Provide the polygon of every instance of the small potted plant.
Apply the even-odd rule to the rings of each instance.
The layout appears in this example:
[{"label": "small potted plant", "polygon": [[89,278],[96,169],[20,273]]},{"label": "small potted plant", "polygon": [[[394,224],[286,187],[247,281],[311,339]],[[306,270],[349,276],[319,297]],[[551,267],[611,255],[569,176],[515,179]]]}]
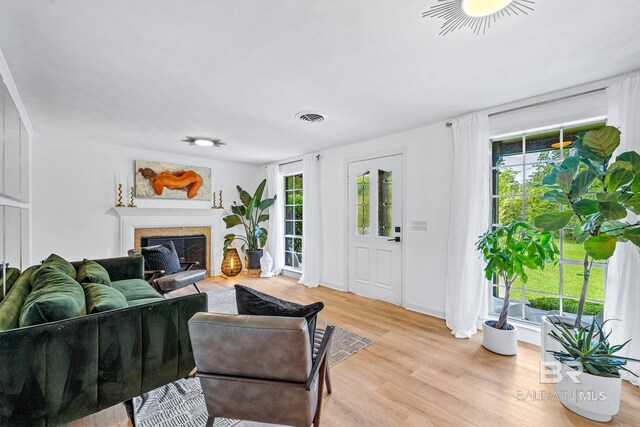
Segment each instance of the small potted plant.
[{"label": "small potted plant", "polygon": [[617,345],[611,345],[608,340],[609,335],[603,331],[603,327],[606,322],[599,324],[594,317],[590,326],[581,324],[576,329],[569,329],[560,319],[555,318],[553,324],[555,328],[548,335],[560,344],[563,350],[550,352],[562,365],[561,378],[556,383],[556,393],[563,405],[572,411],[586,418],[597,421],[604,422],[610,421],[613,416],[618,413],[620,401],[621,389],[620,371],[625,371],[637,376],[625,367],[628,361],[640,362],[640,360],[615,355],[630,341]]},{"label": "small potted plant", "polygon": [[502,309],[497,321],[492,319],[483,322],[483,346],[493,352],[504,355],[513,355],[517,353],[517,330],[515,326],[508,323],[507,319],[510,305],[510,291],[513,284],[518,280],[526,284],[528,278],[527,269],[544,269],[547,262],[556,262],[556,257],[559,253],[557,245],[553,242],[551,234],[537,230],[524,221],[511,223],[484,234],[477,243],[477,250],[481,252],[486,265],[484,270],[487,279],[492,280],[496,276],[505,287],[505,291]]},{"label": "small potted plant", "polygon": [[[586,298],[594,260],[606,261],[615,253],[617,242],[629,241],[640,247],[640,221],[628,221],[629,213],[640,214],[640,155],[634,151],[620,153],[612,163],[612,156],[620,144],[620,132],[616,127],[606,126],[599,129],[579,134],[574,144],[575,152],[552,170],[543,180],[543,185],[548,189],[542,199],[560,204],[564,209],[545,213],[535,218],[534,223],[537,228],[553,233],[571,226],[577,242],[583,245],[585,250],[582,278],[583,282],[575,319],[560,319],[576,328],[581,327]],[[548,362],[554,360],[548,350],[559,350],[559,345],[549,338],[549,333],[553,328],[552,322],[559,320],[544,316],[541,323],[541,343],[542,359]]]},{"label": "small potted plant", "polygon": [[232,214],[223,218],[227,229],[242,225],[244,229],[245,235],[244,236],[233,233],[227,234],[224,238],[224,256],[226,256],[227,249],[233,241],[238,240],[243,241],[242,249],[245,253],[248,265],[247,269],[256,269],[260,268],[260,260],[263,254],[262,248],[266,244],[268,233],[266,229],[259,224],[269,219],[269,214],[264,212],[274,204],[277,197],[262,199],[263,194],[266,183],[264,179],[259,185],[253,196],[237,185],[241,203],[239,206],[235,201],[231,207]]}]

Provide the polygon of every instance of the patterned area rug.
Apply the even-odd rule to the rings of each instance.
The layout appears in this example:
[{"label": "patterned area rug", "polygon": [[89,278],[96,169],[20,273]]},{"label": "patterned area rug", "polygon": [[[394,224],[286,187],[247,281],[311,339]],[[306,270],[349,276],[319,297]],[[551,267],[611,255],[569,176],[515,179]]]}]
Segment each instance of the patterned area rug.
[{"label": "patterned area rug", "polygon": [[[208,416],[199,380],[200,379],[183,379],[151,391],[133,399],[133,414],[136,427],[205,427]],[[333,335],[331,351],[329,357],[329,366],[333,366],[371,344],[372,341],[342,328],[336,327]],[[212,312],[236,314],[235,290],[231,288],[220,291],[208,292],[209,304],[209,311]],[[217,418],[214,427],[230,427],[238,424],[240,420],[223,419]],[[319,319],[319,326],[323,327],[328,323]]]}]

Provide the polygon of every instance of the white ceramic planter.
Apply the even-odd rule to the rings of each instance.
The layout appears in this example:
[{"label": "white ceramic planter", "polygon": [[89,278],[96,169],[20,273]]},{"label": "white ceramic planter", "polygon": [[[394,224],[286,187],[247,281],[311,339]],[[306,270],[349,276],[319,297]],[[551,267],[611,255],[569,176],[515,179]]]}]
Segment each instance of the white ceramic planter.
[{"label": "white ceramic planter", "polygon": [[559,343],[548,335],[551,331],[556,329],[549,317],[543,316],[541,320],[541,360],[548,363],[551,362],[556,362],[555,358],[552,354],[548,352],[549,350],[554,351],[564,351],[564,350],[560,343]]},{"label": "white ceramic planter", "polygon": [[573,370],[567,367],[563,367],[562,378],[556,385],[556,390],[559,399],[563,405],[575,413],[591,420],[602,422],[607,422],[611,420],[613,416],[617,414],[619,410],[621,391],[621,378],[607,378],[595,376],[586,372],[578,373],[577,376],[579,383],[575,382],[568,373]]},{"label": "white ceramic planter", "polygon": [[502,330],[491,327],[485,321],[483,324],[483,346],[487,349],[498,354],[511,356],[517,354],[517,328],[512,325],[514,329],[510,330]]}]

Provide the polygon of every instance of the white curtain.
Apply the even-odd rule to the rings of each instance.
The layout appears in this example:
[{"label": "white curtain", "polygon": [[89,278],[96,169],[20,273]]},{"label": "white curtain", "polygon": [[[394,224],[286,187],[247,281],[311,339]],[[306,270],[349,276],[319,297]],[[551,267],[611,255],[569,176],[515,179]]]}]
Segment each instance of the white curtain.
[{"label": "white curtain", "polygon": [[284,215],[284,198],[283,190],[284,180],[280,173],[278,164],[272,164],[267,166],[267,189],[268,197],[272,197],[277,196],[276,201],[270,210],[269,215],[267,248],[273,259],[273,274],[280,274],[284,263],[284,235],[283,231]]},{"label": "white curtain", "polygon": [[303,158],[303,229],[302,274],[299,283],[309,287],[316,287],[320,284],[322,272],[322,238],[321,207],[320,184],[320,173],[319,156],[315,155],[308,155]]},{"label": "white curtain", "polygon": [[[620,344],[629,339],[633,339],[619,354],[626,357],[640,358],[640,281],[640,254],[636,246],[631,243],[618,243],[616,252],[609,262],[605,292],[605,304],[604,315],[605,319],[620,319],[613,320],[608,324],[612,332],[609,340],[614,344]],[[635,151],[640,152],[640,77],[634,77],[615,84],[607,89],[609,104],[608,124],[619,128],[621,132],[621,144],[616,154],[628,151]],[[640,386],[640,380],[627,373],[622,373],[622,377]],[[640,364],[634,363],[628,366],[636,375],[640,375]],[[638,221],[638,217],[634,215],[629,221]]]},{"label": "white curtain", "polygon": [[487,284],[483,272],[483,263],[475,247],[478,237],[488,230],[490,223],[491,175],[490,177],[491,157],[487,115],[478,114],[455,120],[452,124],[454,153],[449,222],[449,234],[447,255],[446,304],[446,323],[456,338],[470,338],[477,330],[476,323],[479,317],[485,318],[487,309],[486,299],[487,293]]}]

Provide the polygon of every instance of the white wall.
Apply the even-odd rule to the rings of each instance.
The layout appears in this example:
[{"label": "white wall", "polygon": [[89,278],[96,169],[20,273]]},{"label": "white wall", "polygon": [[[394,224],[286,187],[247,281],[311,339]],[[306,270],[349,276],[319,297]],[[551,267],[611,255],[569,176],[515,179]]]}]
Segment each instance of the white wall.
[{"label": "white wall", "polygon": [[[52,253],[56,253],[70,260],[80,260],[84,258],[99,258],[126,255],[118,252],[118,217],[111,209],[116,203],[116,180],[123,181],[124,204],[128,204],[127,178],[133,179],[135,160],[163,161],[195,166],[203,166],[212,168],[212,187],[216,190],[223,189],[224,205],[228,208],[233,200],[237,199],[236,184],[248,189],[254,189],[267,172],[262,166],[215,160],[195,154],[202,151],[195,147],[193,157],[164,152],[105,144],[36,134],[33,146],[33,234],[33,263],[38,262]],[[211,201],[176,200],[135,200],[138,207],[193,208],[211,208]]]},{"label": "white wall", "polygon": [[[382,154],[403,153],[405,158],[405,206],[403,230],[405,267],[404,285],[405,289],[404,307],[440,317],[444,316],[445,299],[446,255],[449,221],[450,190],[453,156],[451,131],[443,122],[321,152],[323,243],[323,284],[347,291],[346,274],[346,183],[347,165],[349,161],[371,158]],[[408,223],[417,220],[428,221],[428,232],[408,230]]]}]

